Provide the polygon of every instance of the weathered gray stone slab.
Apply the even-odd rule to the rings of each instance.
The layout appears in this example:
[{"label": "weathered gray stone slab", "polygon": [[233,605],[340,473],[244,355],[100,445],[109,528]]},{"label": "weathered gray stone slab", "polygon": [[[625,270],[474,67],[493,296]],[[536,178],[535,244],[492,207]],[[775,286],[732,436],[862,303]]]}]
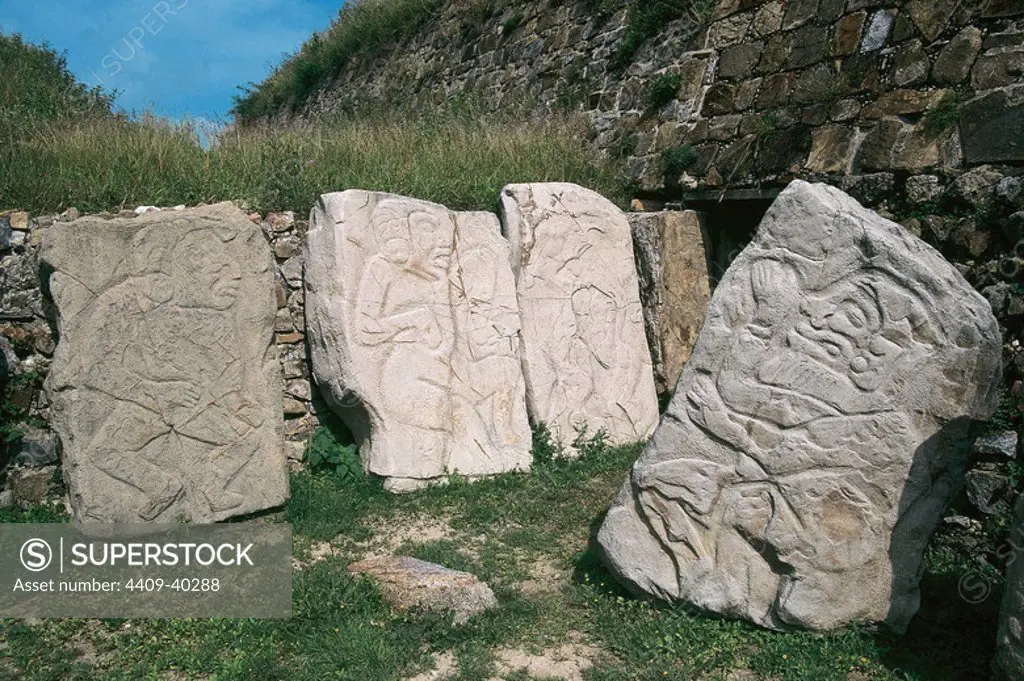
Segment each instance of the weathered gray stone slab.
[{"label": "weathered gray stone slab", "polygon": [[567,444],[573,442],[576,425],[585,424],[590,434],[603,429],[612,442],[633,441],[647,437],[656,425],[658,414],[649,348],[646,343],[629,224],[623,212],[597,193],[566,182],[506,185],[501,194],[503,231],[510,243],[523,328],[521,333],[527,391],[527,404],[533,422],[545,422],[555,436]]},{"label": "weathered gray stone slab", "polygon": [[640,297],[643,305],[645,328],[652,359],[656,388],[659,394],[672,391],[696,340],[705,316],[710,297],[710,287],[704,239],[698,214],[693,211],[664,211],[627,214],[632,230],[634,255],[640,284]]},{"label": "weathered gray stone slab", "polygon": [[454,625],[463,625],[473,616],[498,606],[498,602],[489,586],[471,573],[455,570],[433,563],[406,556],[385,555],[368,558],[348,566],[348,572],[370,576],[377,580],[383,597],[392,604],[403,609],[417,607],[432,610],[451,611]]},{"label": "weathered gray stone slab", "polygon": [[1024,495],[1020,495],[1016,503],[1015,510],[1016,521],[1009,537],[1008,546],[1003,546],[1000,550],[1005,552],[1007,564],[1004,593],[1000,611],[997,638],[996,666],[1006,680],[1014,680],[1024,678]]},{"label": "weathered gray stone slab", "polygon": [[314,377],[331,405],[361,440],[360,454],[370,472],[389,478],[385,485],[394,492],[412,489],[451,472],[473,477],[529,469],[531,436],[527,419],[518,344],[519,318],[507,245],[501,237],[497,217],[489,213],[452,212],[437,204],[387,194],[351,190],[322,196],[313,212],[306,242],[306,310]]},{"label": "weathered gray stone slab", "polygon": [[963,483],[970,420],[991,414],[1000,373],[1000,334],[987,302],[934,249],[830,186],[795,181],[774,201],[751,244],[734,261],[714,293],[705,324],[666,414],[606,517],[598,538],[608,565],[630,589],[774,628],[829,630],[858,620],[883,621],[902,631],[919,606],[918,584],[923,552],[946,504]]},{"label": "weathered gray stone slab", "polygon": [[58,309],[60,339],[46,385],[52,402],[53,426],[63,442],[65,474],[75,515],[85,522],[215,521],[280,505],[288,496],[281,404],[281,379],[272,327],[275,310],[272,258],[261,231],[229,203],[183,211],[117,219],[84,218],[45,230],[40,256],[44,282]]}]

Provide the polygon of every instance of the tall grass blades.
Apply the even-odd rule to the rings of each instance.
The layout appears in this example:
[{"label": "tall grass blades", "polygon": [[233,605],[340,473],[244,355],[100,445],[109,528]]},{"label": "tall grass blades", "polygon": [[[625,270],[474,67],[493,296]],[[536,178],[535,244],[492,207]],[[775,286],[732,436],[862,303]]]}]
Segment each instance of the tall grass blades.
[{"label": "tall grass blades", "polygon": [[442,115],[418,119],[383,118],[277,129],[229,129],[216,136],[207,150],[201,146],[194,126],[148,118],[142,121],[95,119],[36,126],[31,133],[0,147],[0,205],[38,212],[62,210],[72,205],[85,212],[106,211],[143,204],[172,205],[239,199],[257,210],[292,210],[304,215],[321,193],[352,188],[387,191],[443,203],[453,209],[494,209],[500,188],[508,182],[569,181],[584,185],[621,202],[625,196],[621,175],[585,144],[583,123],[566,117],[528,123],[493,119],[478,119]]}]

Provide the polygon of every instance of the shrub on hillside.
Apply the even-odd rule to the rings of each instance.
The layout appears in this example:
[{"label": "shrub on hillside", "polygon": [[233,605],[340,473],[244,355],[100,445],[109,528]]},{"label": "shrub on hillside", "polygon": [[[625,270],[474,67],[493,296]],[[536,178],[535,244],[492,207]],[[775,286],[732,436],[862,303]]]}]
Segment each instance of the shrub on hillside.
[{"label": "shrub on hillside", "polygon": [[23,40],[19,34],[0,34],[0,134],[0,138],[22,134],[35,125],[45,122],[79,120],[100,116],[110,116],[113,93],[106,92],[99,87],[91,88],[80,82],[68,71],[65,56],[44,45],[34,45]]},{"label": "shrub on hillside", "polygon": [[337,75],[347,62],[358,56],[370,56],[410,38],[438,12],[443,0],[362,0],[345,4],[327,30],[310,38],[297,52],[276,68],[274,72],[260,84],[250,83],[236,96],[232,112],[243,122],[251,122],[268,117],[285,110],[293,110],[306,101],[315,90]]}]

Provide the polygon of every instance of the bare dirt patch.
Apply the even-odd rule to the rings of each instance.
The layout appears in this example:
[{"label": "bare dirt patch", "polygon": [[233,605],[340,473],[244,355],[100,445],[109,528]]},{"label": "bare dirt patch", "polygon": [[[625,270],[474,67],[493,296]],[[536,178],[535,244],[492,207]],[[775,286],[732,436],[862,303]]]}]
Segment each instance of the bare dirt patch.
[{"label": "bare dirt patch", "polygon": [[451,538],[456,534],[450,525],[450,516],[414,516],[385,518],[372,520],[368,523],[372,530],[371,538],[361,542],[355,542],[342,535],[328,541],[315,542],[311,545],[303,559],[293,558],[293,570],[300,571],[332,556],[344,554],[354,560],[361,560],[371,557],[392,554],[400,545],[411,542],[422,543]]},{"label": "bare dirt patch", "polygon": [[571,572],[560,566],[555,560],[548,556],[540,556],[529,567],[529,578],[514,584],[527,598],[536,598],[554,594],[562,590],[570,581]]},{"label": "bare dirt patch", "polygon": [[496,651],[496,666],[499,678],[518,672],[524,672],[532,678],[555,678],[570,681],[583,681],[583,672],[609,657],[605,652],[596,647],[580,643],[568,643],[555,648],[545,649],[535,653],[513,648],[501,648]]}]

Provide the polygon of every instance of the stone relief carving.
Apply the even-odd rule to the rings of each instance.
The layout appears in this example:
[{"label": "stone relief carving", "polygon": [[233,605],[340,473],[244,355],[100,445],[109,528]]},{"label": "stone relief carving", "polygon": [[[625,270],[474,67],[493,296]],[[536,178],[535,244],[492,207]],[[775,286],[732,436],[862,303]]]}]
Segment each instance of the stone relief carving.
[{"label": "stone relief carving", "polygon": [[353,190],[323,196],[311,219],[313,228],[307,236],[307,312],[315,340],[312,349],[314,374],[335,408],[362,441],[361,454],[369,471],[387,477],[387,488],[397,491],[414,488],[451,472],[475,476],[529,468],[530,433],[526,418],[518,344],[518,311],[506,247],[501,239],[495,216],[485,213],[454,213],[437,204],[378,193]]},{"label": "stone relief carving", "polygon": [[273,338],[273,285],[269,253],[260,231],[230,204],[220,204],[166,217],[159,214],[127,220],[84,219],[46,231],[41,257],[44,267],[52,268],[48,287],[60,314],[60,341],[47,385],[54,404],[54,426],[65,443],[65,465],[75,514],[83,520],[131,522],[182,519],[203,523],[278,505],[288,497],[280,403],[280,375]]},{"label": "stone relief carving", "polygon": [[585,425],[591,434],[603,429],[614,442],[636,441],[652,433],[658,415],[649,350],[646,343],[628,220],[609,200],[585,188],[563,183],[509,185],[502,190],[503,231],[510,242],[523,328],[522,335],[528,406],[533,422],[545,422],[562,442],[571,443],[578,425]]},{"label": "stone relief carving", "polygon": [[989,414],[1000,369],[1000,335],[987,304],[937,252],[831,187],[793,182],[767,213],[754,241],[732,266],[713,296],[708,318],[667,413],[609,513],[598,537],[610,566],[631,588],[776,628],[797,627],[826,630],[861,619],[883,621],[902,630],[919,606],[917,587],[922,553],[943,509],[962,481],[969,421]]}]

